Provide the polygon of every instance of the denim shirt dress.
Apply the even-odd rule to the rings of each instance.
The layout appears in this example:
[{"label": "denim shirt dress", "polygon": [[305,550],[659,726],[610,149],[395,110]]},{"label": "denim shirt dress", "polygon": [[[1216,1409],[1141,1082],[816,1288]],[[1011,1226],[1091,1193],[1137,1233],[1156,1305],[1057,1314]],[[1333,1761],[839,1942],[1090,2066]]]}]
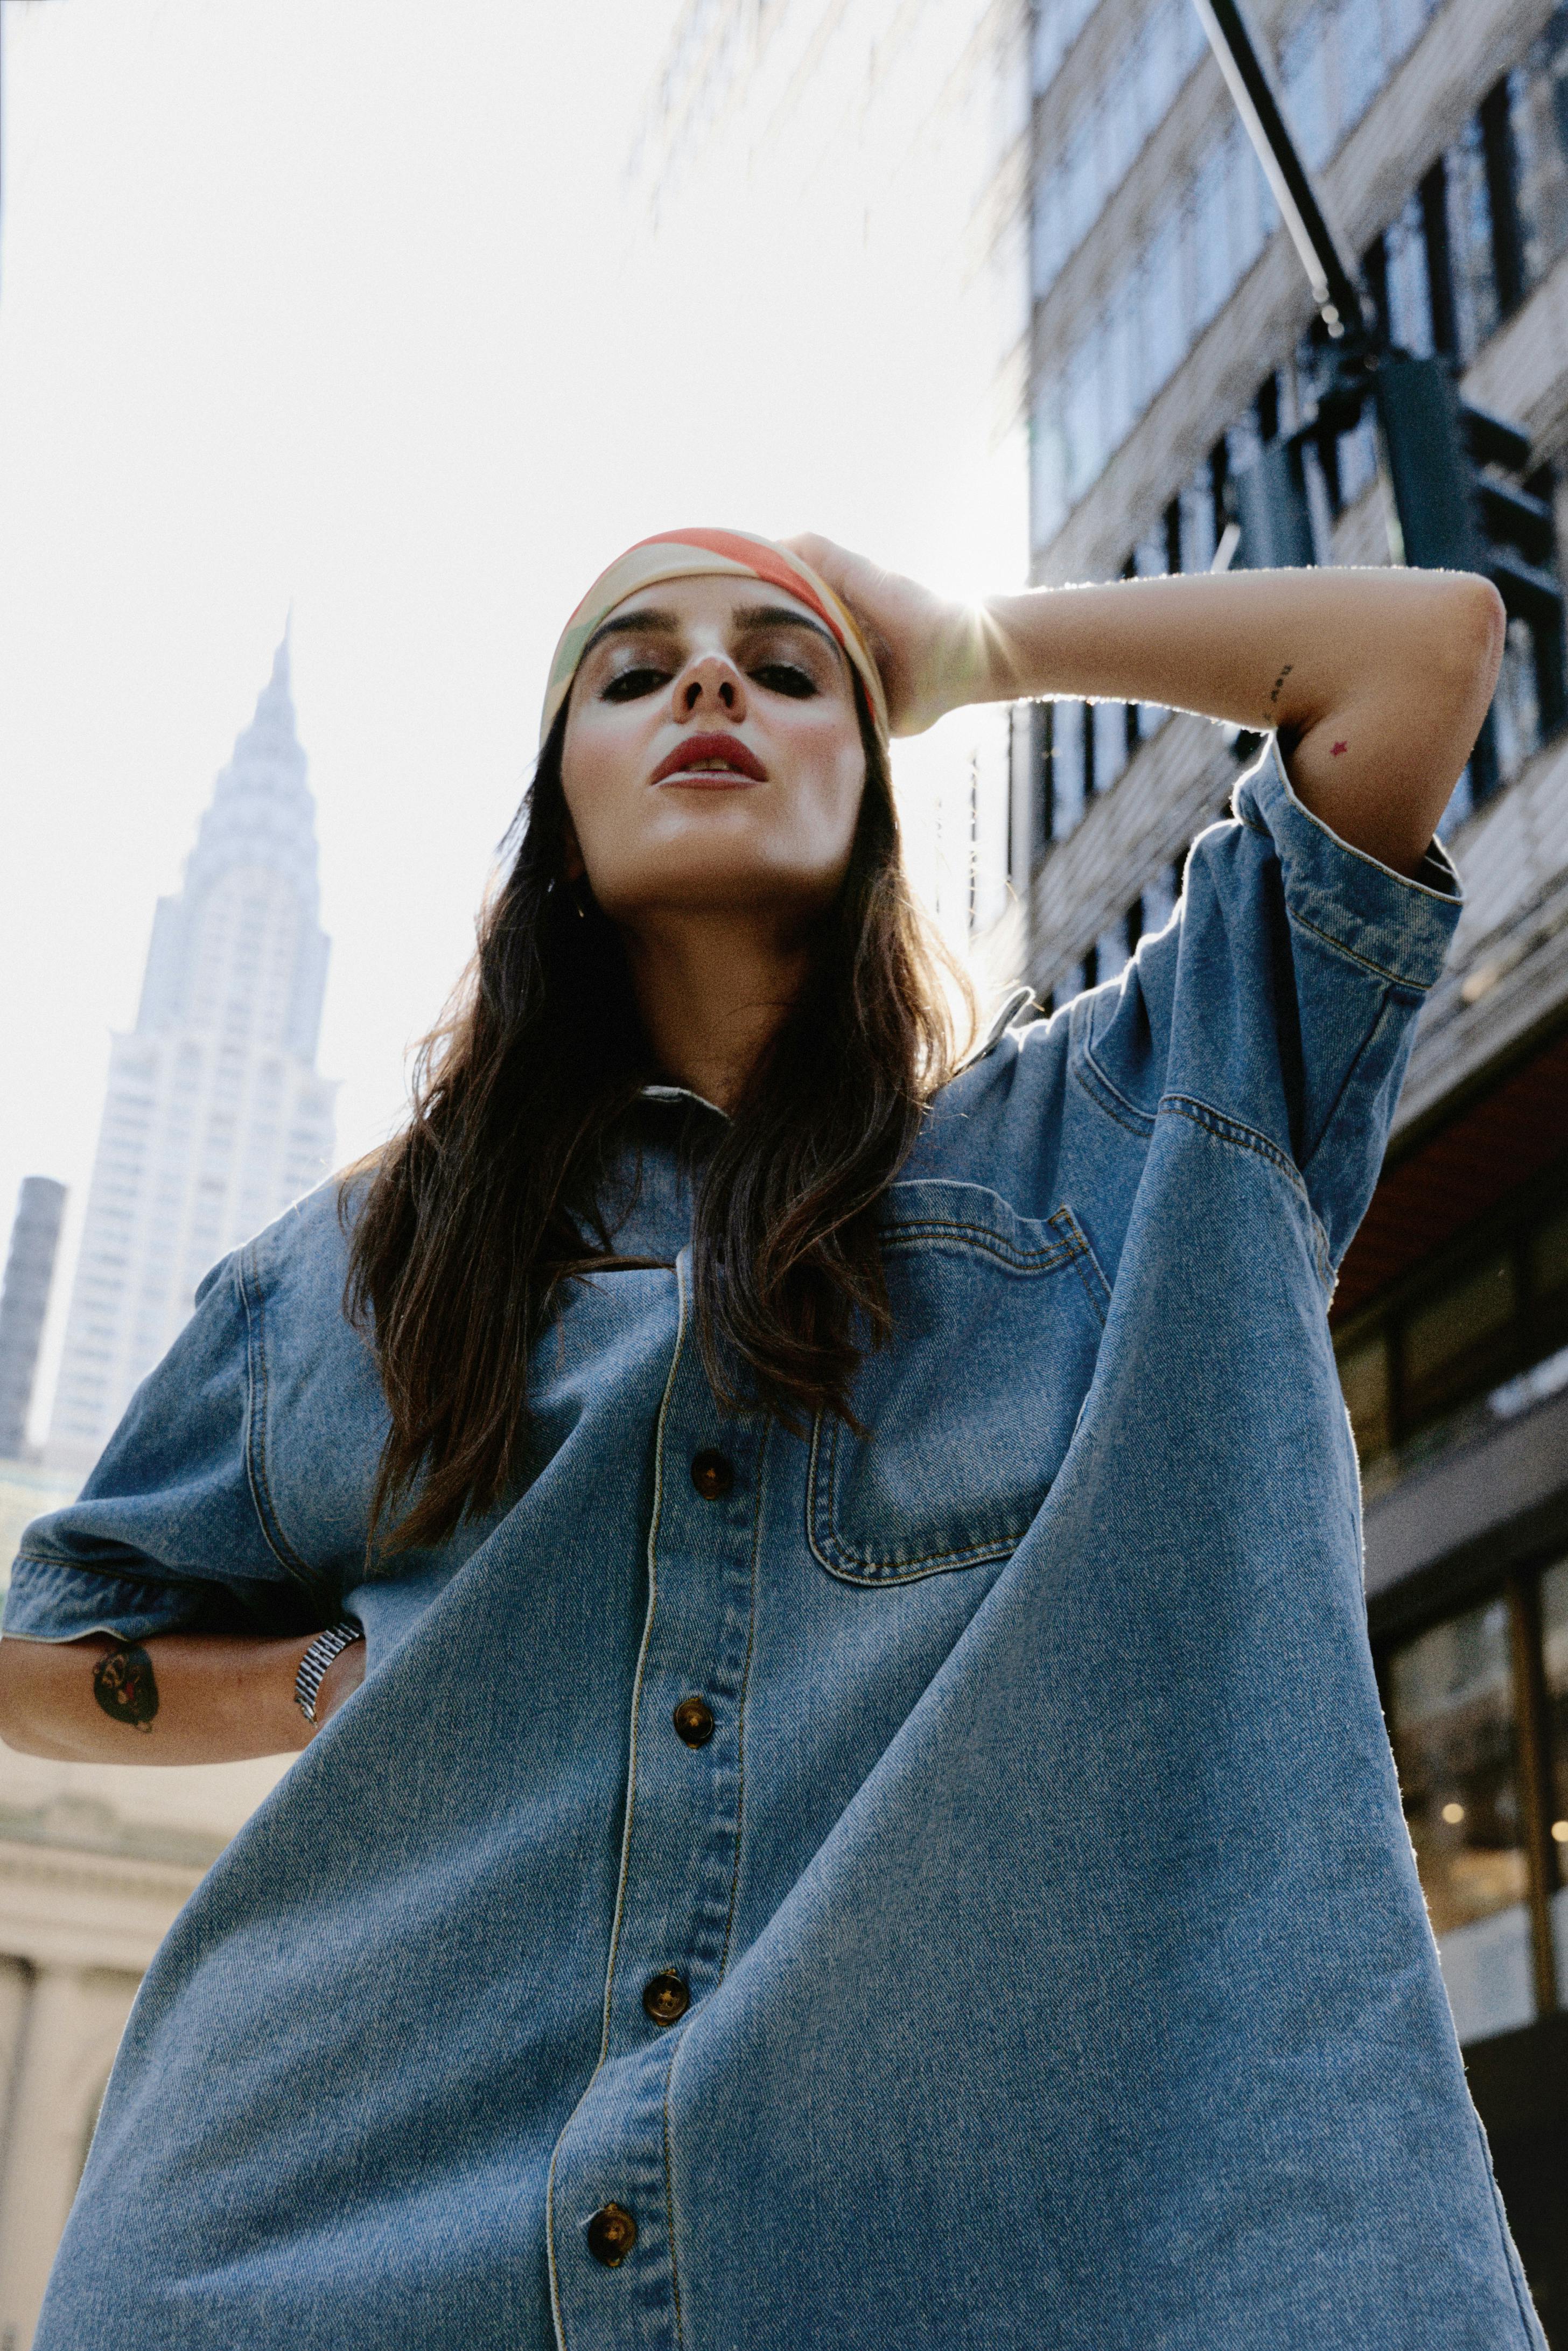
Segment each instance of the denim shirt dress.
[{"label": "denim shirt dress", "polygon": [[[1191,852],[1181,907],[1114,982],[994,1041],[942,1092],[883,1210],[894,1336],[858,1374],[859,1436],[831,1418],[804,1436],[715,1405],[693,1340],[684,1126],[714,1113],[657,1088],[637,1107],[643,1180],[618,1246],[660,1263],[575,1283],[534,1359],[540,1466],[503,1510],[367,1581],[366,1512],[385,1416],[371,1355],[340,1312],[346,1247],[331,1187],[309,1197],[207,1278],[194,1318],[137,1395],[78,1501],[27,1531],[5,1621],[19,1635],[304,1630],[351,1611],[367,1630],[367,1677],[232,1843],[174,1923],[136,1999],[42,2314],[37,2351],[1357,2351],[1542,2349],[1465,2084],[1380,1713],[1364,1623],[1357,1470],[1324,1316],[1337,1266],[1372,1191],[1417,1013],[1458,920],[1458,886],[1438,848],[1412,882],[1340,843],[1294,797],[1270,751]],[[590,2222],[611,2201],[632,2216],[635,2241],[613,2267]]]}]

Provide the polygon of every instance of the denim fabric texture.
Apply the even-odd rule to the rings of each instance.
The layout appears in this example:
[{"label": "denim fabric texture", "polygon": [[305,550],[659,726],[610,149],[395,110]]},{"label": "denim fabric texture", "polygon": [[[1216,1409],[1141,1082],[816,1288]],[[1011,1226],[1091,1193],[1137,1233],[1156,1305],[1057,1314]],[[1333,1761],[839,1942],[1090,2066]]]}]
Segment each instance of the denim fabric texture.
[{"label": "denim fabric texture", "polygon": [[[1414,883],[1345,848],[1297,802],[1270,752],[1192,851],[1180,909],[1116,981],[996,1040],[941,1094],[884,1209],[895,1337],[863,1364],[856,1405],[868,1435],[718,1411],[694,1349],[679,1123],[717,1116],[658,1089],[639,1107],[644,1179],[620,1245],[668,1264],[578,1283],[537,1353],[538,1474],[486,1522],[369,1581],[361,1554],[384,1411],[370,1356],[340,1315],[346,1244],[329,1187],[214,1270],[189,1327],[136,1397],[78,1502],[28,1530],[5,1624],[27,1637],[364,1622],[368,1676],[226,1851],[175,1922],[136,2001],[46,2302],[37,2351],[231,2351],[237,2343],[363,2351],[1463,2351],[1542,2346],[1465,2084],[1383,1727],[1364,1629],[1356,1464],[1325,1322],[1335,1268],[1370,1197],[1422,997],[1439,973],[1459,899],[1440,850]],[[634,2215],[636,2243],[614,2269],[593,2257],[587,2224],[612,2199]],[[691,1988],[677,2023],[651,2022],[643,1989],[668,1969]],[[684,1744],[672,1714],[693,1693],[712,1708],[712,1738]],[[705,1447],[726,1455],[734,1480],[709,1499],[691,1473]]]}]

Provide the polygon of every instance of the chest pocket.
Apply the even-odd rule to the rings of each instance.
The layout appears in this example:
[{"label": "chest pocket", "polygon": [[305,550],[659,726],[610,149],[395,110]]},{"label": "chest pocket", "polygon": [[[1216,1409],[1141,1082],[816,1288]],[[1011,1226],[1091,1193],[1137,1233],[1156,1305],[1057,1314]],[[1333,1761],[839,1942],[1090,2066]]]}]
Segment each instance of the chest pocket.
[{"label": "chest pocket", "polygon": [[851,1400],[867,1435],[859,1437],[834,1416],[820,1415],[812,1437],[808,1499],[809,1539],[817,1559],[835,1576],[863,1584],[894,1584],[1008,1556],[1025,1534],[1062,1461],[1092,1374],[1109,1291],[1070,1207],[1041,1222],[1019,1218],[997,1194],[962,1183],[919,1182],[892,1187],[882,1238],[894,1325],[890,1341],[863,1361]]}]

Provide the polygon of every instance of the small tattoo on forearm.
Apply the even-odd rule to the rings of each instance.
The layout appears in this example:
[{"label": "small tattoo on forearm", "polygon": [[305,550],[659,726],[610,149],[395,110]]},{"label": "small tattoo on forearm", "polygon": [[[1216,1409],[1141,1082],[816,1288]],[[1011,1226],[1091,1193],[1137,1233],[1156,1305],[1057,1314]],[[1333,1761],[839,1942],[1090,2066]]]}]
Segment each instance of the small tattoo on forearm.
[{"label": "small tattoo on forearm", "polygon": [[1291,673],[1294,664],[1286,664],[1275,680],[1270,697],[1270,711],[1271,715],[1276,708],[1281,692],[1285,681]]},{"label": "small tattoo on forearm", "polygon": [[1348,748],[1348,742],[1341,740],[1334,743],[1331,749],[1331,757],[1336,758],[1347,752]]},{"label": "small tattoo on forearm", "polygon": [[132,1642],[120,1645],[98,1662],[93,1672],[94,1695],[99,1707],[110,1719],[148,1733],[160,1706],[152,1662],[144,1647]]}]

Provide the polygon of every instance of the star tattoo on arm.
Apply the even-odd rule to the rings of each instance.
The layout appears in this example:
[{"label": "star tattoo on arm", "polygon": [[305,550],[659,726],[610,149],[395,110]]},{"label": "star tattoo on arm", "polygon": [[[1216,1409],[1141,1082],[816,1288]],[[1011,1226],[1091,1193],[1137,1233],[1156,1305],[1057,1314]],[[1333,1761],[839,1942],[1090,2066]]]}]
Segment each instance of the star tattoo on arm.
[{"label": "star tattoo on arm", "polygon": [[1348,748],[1348,743],[1342,740],[1334,743],[1331,748],[1331,757],[1336,758],[1347,752]]},{"label": "star tattoo on arm", "polygon": [[152,1661],[145,1648],[136,1643],[121,1643],[99,1660],[93,1670],[94,1696],[101,1709],[113,1720],[149,1733],[159,1708],[159,1697]]}]

